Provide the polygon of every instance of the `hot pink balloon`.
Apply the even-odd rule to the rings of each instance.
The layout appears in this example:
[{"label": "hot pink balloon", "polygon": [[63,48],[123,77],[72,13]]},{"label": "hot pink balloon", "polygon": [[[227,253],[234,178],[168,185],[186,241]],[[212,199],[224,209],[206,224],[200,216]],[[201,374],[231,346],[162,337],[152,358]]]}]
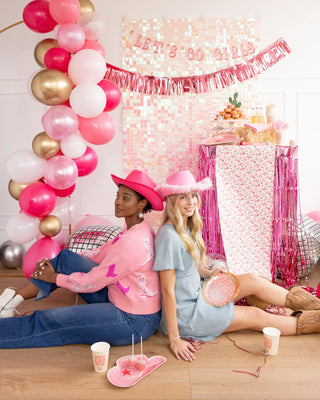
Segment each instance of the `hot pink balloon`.
[{"label": "hot pink balloon", "polygon": [[44,63],[46,67],[47,68],[52,69],[56,69],[62,72],[66,73],[68,70],[68,66],[71,58],[70,54],[66,50],[59,47],[53,47],[47,51],[44,57]]},{"label": "hot pink balloon", "polygon": [[26,278],[29,279],[36,267],[36,263],[40,261],[45,258],[51,259],[55,257],[59,253],[61,249],[58,243],[54,240],[47,237],[45,237],[38,240],[34,243],[32,245],[27,251],[23,261],[23,271]]},{"label": "hot pink balloon", "polygon": [[105,50],[104,48],[98,40],[86,40],[84,45],[82,49],[80,50],[87,49],[91,49],[97,51],[105,58]]},{"label": "hot pink balloon", "polygon": [[50,0],[49,9],[51,15],[56,22],[60,24],[71,23],[76,23],[79,18],[81,14],[81,9],[80,5],[79,0]]},{"label": "hot pink balloon", "polygon": [[70,195],[74,192],[76,185],[74,184],[68,188],[64,189],[65,190],[60,190],[52,188],[58,197],[66,197]]},{"label": "hot pink balloon", "polygon": [[75,183],[78,176],[78,171],[76,163],[68,157],[64,156],[55,156],[47,161],[44,173],[44,177],[46,182],[55,189],[62,190],[67,189]]},{"label": "hot pink balloon", "polygon": [[59,46],[69,52],[74,53],[78,51],[83,47],[85,40],[85,35],[83,30],[78,24],[72,23],[67,23],[61,25],[57,32],[57,39]]},{"label": "hot pink balloon", "polygon": [[47,135],[56,140],[62,140],[68,137],[74,133],[78,131],[79,125],[79,121],[78,116],[70,107],[63,105],[57,105],[50,108],[42,117],[41,121],[44,129]]},{"label": "hot pink balloon", "polygon": [[39,217],[44,217],[50,214],[53,209],[54,209],[56,204],[57,196],[53,189],[49,185],[40,182],[36,182],[29,185],[23,189],[20,195],[19,200],[19,204],[22,211],[26,214],[30,216]]},{"label": "hot pink balloon", "polygon": [[49,10],[49,2],[46,0],[34,0],[27,4],[23,11],[23,20],[27,27],[33,31],[40,33],[45,33],[49,32],[53,30],[57,23],[52,17]]},{"label": "hot pink balloon", "polygon": [[77,166],[78,170],[78,175],[79,177],[88,175],[94,171],[98,163],[98,158],[97,153],[93,149],[88,146],[87,145],[87,149],[84,155],[78,158],[74,159],[73,159]]},{"label": "hot pink balloon", "polygon": [[79,117],[79,131],[85,140],[92,144],[99,145],[105,144],[112,140],[115,134],[115,126],[113,121],[109,114],[105,112],[103,112],[96,117],[92,118],[85,118]]},{"label": "hot pink balloon", "polygon": [[101,80],[98,84],[104,91],[106,95],[107,101],[104,111],[111,111],[116,108],[119,104],[121,100],[121,91],[117,84],[109,80],[105,79]]}]

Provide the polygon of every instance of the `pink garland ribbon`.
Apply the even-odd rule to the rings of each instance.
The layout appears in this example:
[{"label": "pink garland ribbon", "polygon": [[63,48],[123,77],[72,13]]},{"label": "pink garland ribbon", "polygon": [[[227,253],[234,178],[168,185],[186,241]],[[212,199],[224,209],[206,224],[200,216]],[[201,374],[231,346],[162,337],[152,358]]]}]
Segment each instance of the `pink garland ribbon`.
[{"label": "pink garland ribbon", "polygon": [[224,88],[236,83],[236,79],[240,82],[255,77],[262,72],[273,66],[291,52],[291,50],[286,42],[280,38],[264,50],[248,60],[227,68],[205,75],[182,77],[159,77],[144,75],[124,70],[107,63],[107,71],[105,77],[115,83],[121,88],[145,94],[176,95],[181,95],[185,93],[200,93],[211,92],[215,90]]}]

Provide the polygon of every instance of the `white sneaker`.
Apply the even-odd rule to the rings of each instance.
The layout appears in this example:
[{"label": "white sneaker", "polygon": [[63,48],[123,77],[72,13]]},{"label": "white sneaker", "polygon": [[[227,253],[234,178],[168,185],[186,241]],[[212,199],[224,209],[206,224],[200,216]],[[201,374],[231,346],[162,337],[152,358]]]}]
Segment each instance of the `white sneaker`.
[{"label": "white sneaker", "polygon": [[16,295],[16,294],[15,290],[8,288],[4,290],[4,291],[0,297],[0,318],[6,318],[13,317],[15,314],[15,307],[19,305],[24,299],[21,295]]}]

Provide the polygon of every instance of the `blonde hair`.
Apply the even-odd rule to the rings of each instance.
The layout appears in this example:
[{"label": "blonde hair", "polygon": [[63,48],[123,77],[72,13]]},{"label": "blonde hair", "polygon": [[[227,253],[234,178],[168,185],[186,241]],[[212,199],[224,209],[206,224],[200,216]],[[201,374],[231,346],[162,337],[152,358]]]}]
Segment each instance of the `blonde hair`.
[{"label": "blonde hair", "polygon": [[[192,216],[188,218],[187,222],[187,226],[190,230],[190,237],[186,234],[183,225],[183,219],[177,204],[179,199],[180,194],[175,194],[169,195],[166,199],[166,203],[163,215],[162,226],[170,219],[174,225],[186,248],[186,249],[191,255],[194,258],[196,265],[200,262],[201,264],[205,264],[206,247],[203,239],[201,235],[201,231],[203,226],[202,220],[199,214],[199,208],[201,203],[200,198],[198,193],[196,193],[197,197],[197,206]],[[199,249],[200,253],[200,261],[199,258],[197,248]]]}]

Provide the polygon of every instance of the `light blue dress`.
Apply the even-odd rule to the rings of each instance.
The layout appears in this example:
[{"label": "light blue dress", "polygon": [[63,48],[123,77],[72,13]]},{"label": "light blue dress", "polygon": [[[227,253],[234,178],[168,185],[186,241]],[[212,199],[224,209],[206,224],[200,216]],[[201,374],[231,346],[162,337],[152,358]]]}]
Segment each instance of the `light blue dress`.
[{"label": "light blue dress", "polygon": [[[202,296],[201,289],[202,288],[200,276],[193,258],[187,251],[184,244],[173,225],[169,224],[165,224],[159,228],[155,240],[155,260],[153,270],[158,271],[176,269],[175,296],[176,296],[177,318],[180,336],[207,341],[212,340],[224,332],[233,320],[234,310],[234,303],[232,302],[226,305],[219,307],[212,306],[205,302]],[[163,316],[162,321],[162,330],[167,335],[167,327]],[[185,233],[190,234],[189,229]]]}]

